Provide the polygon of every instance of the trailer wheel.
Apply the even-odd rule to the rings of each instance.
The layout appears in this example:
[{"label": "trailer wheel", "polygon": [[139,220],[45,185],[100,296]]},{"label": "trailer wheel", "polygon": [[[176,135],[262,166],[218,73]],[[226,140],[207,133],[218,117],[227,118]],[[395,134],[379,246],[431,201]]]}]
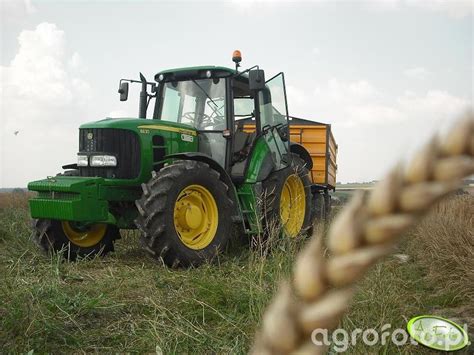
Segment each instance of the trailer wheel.
[{"label": "trailer wheel", "polygon": [[229,188],[220,178],[220,174],[205,163],[197,161],[179,160],[154,173],[149,183],[142,184],[143,193],[142,198],[135,202],[140,216],[134,221],[141,232],[141,242],[145,249],[156,259],[162,259],[165,264],[171,267],[186,266],[196,266],[206,261],[211,261],[223,250],[231,238],[234,224],[232,218],[235,208],[233,200],[228,195]]},{"label": "trailer wheel", "polygon": [[330,197],[329,193],[326,191],[322,193],[318,192],[316,192],[313,196],[313,215],[315,220],[321,221],[325,221],[328,219],[330,211],[331,204],[330,203]]},{"label": "trailer wheel", "polygon": [[271,233],[271,230],[283,228],[286,235],[293,237],[306,232],[311,226],[311,214],[312,196],[310,186],[309,173],[304,161],[297,155],[291,154],[291,163],[289,167],[272,173],[263,183],[263,198],[264,226],[266,233]]},{"label": "trailer wheel", "polygon": [[33,233],[32,237],[38,246],[44,251],[48,253],[53,252],[61,252],[66,259],[73,261],[80,257],[89,257],[97,255],[104,255],[114,250],[114,241],[120,238],[120,234],[118,228],[114,226],[100,223],[85,226],[73,222],[43,219],[33,220]]},{"label": "trailer wheel", "polygon": [[328,220],[330,215],[331,209],[331,195],[329,195],[329,191],[327,189],[324,194],[325,216],[324,215],[325,220]]}]

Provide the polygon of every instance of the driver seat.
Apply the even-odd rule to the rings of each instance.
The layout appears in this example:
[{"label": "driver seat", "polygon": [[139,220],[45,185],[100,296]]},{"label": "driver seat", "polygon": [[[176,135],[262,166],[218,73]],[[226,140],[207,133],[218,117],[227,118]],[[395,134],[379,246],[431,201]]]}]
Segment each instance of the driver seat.
[{"label": "driver seat", "polygon": [[237,182],[243,182],[247,165],[248,159],[256,134],[255,132],[249,133],[243,131],[243,127],[239,126],[234,134],[233,145],[232,163],[231,174],[232,178]]}]

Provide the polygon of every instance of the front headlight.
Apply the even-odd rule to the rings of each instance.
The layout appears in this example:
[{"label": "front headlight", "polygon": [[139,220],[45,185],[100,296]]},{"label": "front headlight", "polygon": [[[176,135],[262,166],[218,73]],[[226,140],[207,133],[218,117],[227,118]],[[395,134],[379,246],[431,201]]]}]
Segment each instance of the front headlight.
[{"label": "front headlight", "polygon": [[95,167],[108,167],[112,166],[113,167],[117,166],[117,160],[115,156],[107,155],[93,155],[95,156],[91,156],[90,166]]},{"label": "front headlight", "polygon": [[84,155],[78,155],[77,158],[77,166],[81,167],[85,167],[88,166],[88,156]]}]

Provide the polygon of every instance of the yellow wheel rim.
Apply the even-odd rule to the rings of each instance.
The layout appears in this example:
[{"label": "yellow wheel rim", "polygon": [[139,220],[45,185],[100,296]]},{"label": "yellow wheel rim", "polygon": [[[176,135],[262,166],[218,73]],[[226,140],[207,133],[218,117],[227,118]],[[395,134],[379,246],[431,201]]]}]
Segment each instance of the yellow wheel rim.
[{"label": "yellow wheel rim", "polygon": [[95,224],[91,225],[86,228],[79,228],[67,221],[61,221],[62,227],[64,233],[71,243],[84,248],[91,247],[98,244],[104,236],[107,228],[106,224]]},{"label": "yellow wheel rim", "polygon": [[180,192],[174,206],[174,223],[176,232],[184,245],[191,249],[198,250],[205,248],[211,243],[215,236],[218,225],[218,212],[217,205],[213,196],[206,188],[200,185],[189,185]]},{"label": "yellow wheel rim", "polygon": [[280,212],[281,222],[287,235],[291,237],[296,237],[301,230],[304,221],[306,206],[306,198],[304,186],[301,179],[298,175],[294,174],[287,178],[283,186],[280,199]]}]

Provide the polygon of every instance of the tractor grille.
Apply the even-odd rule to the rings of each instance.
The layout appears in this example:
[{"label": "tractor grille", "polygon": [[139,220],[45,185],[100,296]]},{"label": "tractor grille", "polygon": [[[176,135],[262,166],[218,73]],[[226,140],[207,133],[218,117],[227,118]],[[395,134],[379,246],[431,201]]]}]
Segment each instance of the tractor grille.
[{"label": "tractor grille", "polygon": [[51,191],[39,191],[37,197],[40,199],[62,200],[66,200],[71,201],[80,200],[80,194],[78,193],[65,192]]},{"label": "tractor grille", "polygon": [[117,157],[117,167],[79,167],[80,176],[125,179],[129,179],[138,178],[140,171],[140,145],[138,135],[132,131],[121,129],[107,128],[91,129],[80,129],[79,140],[79,152],[89,155],[94,154],[102,154],[113,155]]}]

